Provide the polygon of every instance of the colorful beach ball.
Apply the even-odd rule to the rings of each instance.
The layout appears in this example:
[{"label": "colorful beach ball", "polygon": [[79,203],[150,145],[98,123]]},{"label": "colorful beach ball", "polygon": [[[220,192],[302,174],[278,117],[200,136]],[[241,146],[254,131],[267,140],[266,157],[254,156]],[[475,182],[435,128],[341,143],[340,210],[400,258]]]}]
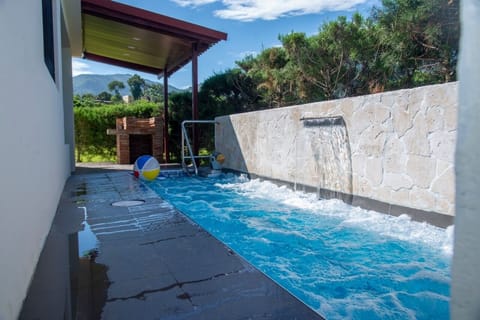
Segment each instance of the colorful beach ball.
[{"label": "colorful beach ball", "polygon": [[146,180],[152,180],[156,179],[160,172],[160,166],[157,160],[153,156],[147,155],[143,155],[136,159],[134,166],[134,176]]}]

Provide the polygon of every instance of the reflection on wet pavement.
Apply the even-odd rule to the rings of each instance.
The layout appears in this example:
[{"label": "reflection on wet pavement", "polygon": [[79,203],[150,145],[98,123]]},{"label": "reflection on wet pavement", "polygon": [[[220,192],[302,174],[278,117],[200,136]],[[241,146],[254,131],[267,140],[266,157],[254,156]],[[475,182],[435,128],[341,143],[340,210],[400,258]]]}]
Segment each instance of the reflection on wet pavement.
[{"label": "reflection on wet pavement", "polygon": [[79,259],[78,278],[78,283],[72,285],[72,290],[75,294],[77,298],[76,302],[77,306],[76,320],[92,320],[101,319],[101,314],[107,298],[107,294],[110,283],[107,277],[107,272],[108,268],[102,264],[96,263],[96,258],[99,252],[94,249],[92,250]]}]

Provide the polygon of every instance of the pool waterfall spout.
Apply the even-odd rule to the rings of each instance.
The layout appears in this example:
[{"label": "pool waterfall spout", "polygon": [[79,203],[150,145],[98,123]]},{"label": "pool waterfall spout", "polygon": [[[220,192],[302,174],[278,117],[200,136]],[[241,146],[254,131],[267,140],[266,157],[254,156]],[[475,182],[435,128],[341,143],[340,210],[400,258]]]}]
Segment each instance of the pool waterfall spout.
[{"label": "pool waterfall spout", "polygon": [[[308,171],[314,175],[312,177],[317,185],[311,186],[317,189],[318,198],[340,198],[347,202],[351,202],[352,188],[352,168],[351,153],[347,130],[343,117],[339,116],[332,116],[330,117],[304,117],[300,119],[303,125],[299,130],[297,140],[296,164],[297,172],[296,177],[297,182],[301,183],[306,179],[301,175]],[[314,161],[311,160],[313,156]]]}]

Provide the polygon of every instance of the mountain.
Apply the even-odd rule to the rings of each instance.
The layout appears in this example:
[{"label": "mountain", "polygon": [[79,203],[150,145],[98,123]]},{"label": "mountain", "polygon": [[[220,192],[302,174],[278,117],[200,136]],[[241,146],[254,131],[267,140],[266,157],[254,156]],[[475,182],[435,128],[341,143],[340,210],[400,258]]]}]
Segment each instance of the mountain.
[{"label": "mountain", "polygon": [[[81,95],[89,93],[94,95],[98,95],[100,93],[104,91],[109,92],[108,88],[108,84],[113,81],[119,81],[124,82],[125,88],[119,91],[121,95],[130,95],[130,89],[127,82],[132,75],[130,74],[113,74],[109,75],[89,74],[76,75],[78,76],[73,77],[73,87],[74,95]],[[177,88],[169,85],[169,93],[184,91]],[[157,84],[161,84],[163,87],[163,83],[157,82],[152,81],[145,79],[147,85]]]}]

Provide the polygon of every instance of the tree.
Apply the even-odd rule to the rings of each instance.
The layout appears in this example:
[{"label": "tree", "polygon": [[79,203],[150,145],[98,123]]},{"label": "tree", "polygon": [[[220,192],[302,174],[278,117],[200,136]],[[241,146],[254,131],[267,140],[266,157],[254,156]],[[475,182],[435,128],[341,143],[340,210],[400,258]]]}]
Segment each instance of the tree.
[{"label": "tree", "polygon": [[185,91],[183,92],[176,92],[169,95],[169,142],[169,150],[173,157],[171,158],[177,159],[178,162],[180,162],[182,149],[181,148],[182,143],[181,140],[181,122],[188,119],[192,119],[192,91]]},{"label": "tree", "polygon": [[111,101],[112,95],[109,93],[105,91],[101,92],[101,93],[97,95],[96,99],[104,102],[108,102]]},{"label": "tree", "polygon": [[391,76],[389,80],[389,85],[392,89],[422,85],[456,80],[456,66],[458,55],[459,31],[459,0],[431,0],[427,1],[413,0],[382,0],[383,7],[374,9],[373,18],[378,24],[381,32],[380,40],[387,48],[383,53],[384,64],[390,69]]},{"label": "tree", "polygon": [[257,110],[261,107],[260,97],[256,88],[257,86],[248,75],[239,68],[225,70],[224,72],[215,74],[204,81],[201,86],[199,93],[199,98],[201,105],[205,107],[200,110],[201,116],[205,119],[211,119],[217,116],[243,112]]},{"label": "tree", "polygon": [[138,100],[143,95],[143,91],[145,87],[145,80],[139,76],[140,75],[135,74],[127,80],[128,85],[129,85],[132,96],[134,100]]},{"label": "tree", "polygon": [[109,91],[114,92],[114,95],[113,100],[116,102],[118,102],[122,100],[122,98],[120,94],[120,90],[125,88],[125,86],[123,82],[116,80],[114,80],[108,84],[108,87]]},{"label": "tree", "polygon": [[257,85],[257,89],[262,98],[263,102],[269,107],[279,107],[298,102],[295,95],[295,80],[291,75],[291,71],[288,67],[289,60],[284,47],[274,47],[263,50],[257,57],[249,56],[237,63],[242,69]]},{"label": "tree", "polygon": [[95,107],[99,105],[95,98],[92,94],[85,94],[81,96],[77,94],[78,95],[75,95],[73,99],[73,103],[74,107],[80,107],[78,108],[89,107]]},{"label": "tree", "polygon": [[321,26],[317,35],[309,36],[296,32],[281,36],[282,47],[264,49],[257,57],[250,56],[236,63],[242,70],[256,85],[262,101],[271,107],[352,96],[455,80],[458,53],[459,29],[458,0],[383,0],[383,7],[374,9],[372,15],[365,19],[358,13],[352,15],[351,19],[340,17]]},{"label": "tree", "polygon": [[375,26],[359,14],[355,13],[350,21],[345,17],[340,17],[336,20],[323,25],[317,35],[309,37],[302,33],[293,33],[280,37],[290,60],[291,69],[297,84],[299,97],[307,100],[332,99],[370,93],[373,85],[379,82],[380,73],[377,65],[378,55],[382,50],[378,45]]},{"label": "tree", "polygon": [[143,95],[146,100],[153,102],[163,102],[164,99],[163,94],[163,85],[159,84],[153,84],[149,85],[145,84]]}]

